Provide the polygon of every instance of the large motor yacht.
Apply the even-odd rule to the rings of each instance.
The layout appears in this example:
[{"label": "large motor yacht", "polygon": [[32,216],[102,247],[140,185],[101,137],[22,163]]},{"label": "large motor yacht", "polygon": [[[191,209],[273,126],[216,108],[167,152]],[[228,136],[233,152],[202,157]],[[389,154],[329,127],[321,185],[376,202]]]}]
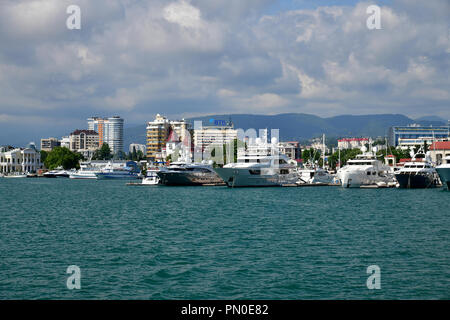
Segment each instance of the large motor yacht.
[{"label": "large motor yacht", "polygon": [[422,149],[420,149],[417,154],[411,153],[412,158],[411,161],[405,163],[403,167],[395,173],[395,176],[400,188],[431,188],[435,187],[439,184],[439,180],[438,175],[435,169],[432,164],[428,153],[425,155]]},{"label": "large motor yacht", "polygon": [[107,164],[104,168],[102,168],[100,172],[96,172],[97,179],[136,179],[140,178],[139,171],[132,161],[128,161],[126,166],[118,166],[111,162]]},{"label": "large motor yacht", "polygon": [[296,163],[285,155],[278,152],[277,143],[275,140],[270,144],[258,141],[255,145],[248,145],[246,150],[245,148],[238,149],[237,159],[237,163],[230,163],[225,165],[221,168],[214,169],[229,187],[256,187],[279,186],[290,184],[296,184],[299,180],[299,176],[296,169],[297,167]]},{"label": "large motor yacht", "polygon": [[446,185],[448,190],[450,190],[450,155],[446,157],[445,156],[444,163],[435,168],[438,174],[443,185]]},{"label": "large motor yacht", "polygon": [[363,153],[356,156],[356,158],[348,161],[346,165],[337,171],[337,176],[341,183],[342,187],[350,188],[351,187],[360,187],[366,185],[390,185],[395,183],[395,181],[392,168],[386,165],[382,161],[378,160],[373,152],[367,152],[367,147],[362,147],[361,150]]},{"label": "large motor yacht", "polygon": [[222,180],[213,169],[211,164],[203,163],[174,162],[173,162],[170,166],[163,168],[157,172],[161,184],[173,186],[190,186],[213,185],[224,185]]}]

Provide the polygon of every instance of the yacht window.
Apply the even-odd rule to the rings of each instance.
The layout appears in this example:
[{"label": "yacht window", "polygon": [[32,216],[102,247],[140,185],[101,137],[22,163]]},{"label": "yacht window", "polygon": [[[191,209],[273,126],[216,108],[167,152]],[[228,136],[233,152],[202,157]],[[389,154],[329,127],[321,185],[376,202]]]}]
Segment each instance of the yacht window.
[{"label": "yacht window", "polygon": [[371,173],[369,172],[367,172],[367,175],[371,175]]},{"label": "yacht window", "polygon": [[289,174],[289,170],[285,169],[281,169],[280,172],[280,174]]},{"label": "yacht window", "polygon": [[252,175],[260,175],[261,173],[262,172],[258,169],[254,170],[249,170],[249,173]]},{"label": "yacht window", "polygon": [[282,159],[279,159],[279,164],[286,164],[286,161]]}]

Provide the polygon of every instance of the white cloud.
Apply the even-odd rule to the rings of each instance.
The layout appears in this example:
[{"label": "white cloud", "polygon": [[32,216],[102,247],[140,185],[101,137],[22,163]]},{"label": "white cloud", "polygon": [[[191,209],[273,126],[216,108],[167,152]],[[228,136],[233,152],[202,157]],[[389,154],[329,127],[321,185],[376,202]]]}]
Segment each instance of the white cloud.
[{"label": "white cloud", "polygon": [[[126,118],[144,120],[142,115],[160,113],[175,115],[244,112],[274,113],[279,112],[317,112],[321,115],[333,115],[343,113],[405,113],[409,115],[436,114],[449,118],[449,62],[450,42],[448,22],[449,2],[438,0],[432,2],[395,0],[388,6],[382,6],[381,30],[368,30],[366,26],[366,8],[369,2],[361,2],[354,6],[320,6],[315,9],[302,9],[263,15],[262,9],[274,1],[208,0],[143,1],[125,0],[3,0],[0,6],[0,114],[14,117],[26,113],[31,117],[37,116],[44,110],[50,110],[62,119],[81,118],[114,110]],[[66,6],[73,3],[80,5],[82,12],[82,31],[69,31],[65,26]]]}]

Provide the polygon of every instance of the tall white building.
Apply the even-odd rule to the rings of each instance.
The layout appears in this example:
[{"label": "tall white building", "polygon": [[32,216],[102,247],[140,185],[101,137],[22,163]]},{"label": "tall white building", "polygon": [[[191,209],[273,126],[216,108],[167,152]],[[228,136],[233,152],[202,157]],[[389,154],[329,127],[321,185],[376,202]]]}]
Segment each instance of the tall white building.
[{"label": "tall white building", "polygon": [[98,132],[99,136],[99,147],[101,147],[104,143],[108,144],[110,148],[112,153],[118,153],[119,151],[123,151],[124,146],[123,133],[124,119],[118,116],[112,116],[114,117],[104,118],[93,117],[88,119],[88,129]]}]

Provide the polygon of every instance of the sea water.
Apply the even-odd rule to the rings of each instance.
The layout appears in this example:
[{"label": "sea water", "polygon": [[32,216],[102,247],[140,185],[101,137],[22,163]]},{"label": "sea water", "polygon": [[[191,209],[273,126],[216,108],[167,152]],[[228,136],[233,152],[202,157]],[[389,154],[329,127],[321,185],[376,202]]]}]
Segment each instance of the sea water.
[{"label": "sea water", "polygon": [[[344,189],[340,187],[264,188],[188,187],[149,186],[143,187],[126,186],[124,181],[98,181],[38,178],[34,179],[0,179],[0,299],[450,299],[450,192],[442,189],[414,190],[390,189]],[[68,266],[78,266],[80,270],[80,289],[68,289]],[[374,265],[379,267],[380,289],[369,289],[367,268]]]}]

